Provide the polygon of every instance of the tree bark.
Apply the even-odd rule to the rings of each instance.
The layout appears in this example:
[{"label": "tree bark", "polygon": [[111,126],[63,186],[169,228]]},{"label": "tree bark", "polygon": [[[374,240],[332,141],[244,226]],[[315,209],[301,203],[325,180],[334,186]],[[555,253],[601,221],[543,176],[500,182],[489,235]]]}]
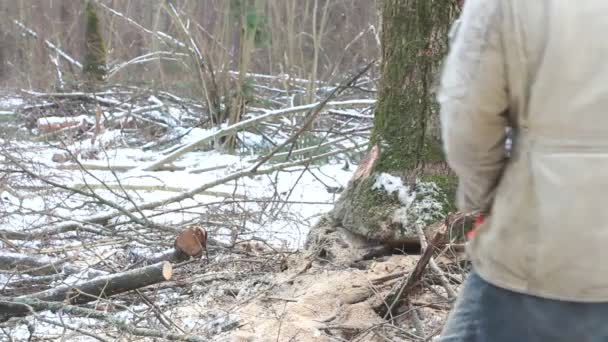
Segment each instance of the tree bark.
[{"label": "tree bark", "polygon": [[375,171],[410,171],[423,168],[425,164],[444,162],[439,132],[437,106],[432,90],[433,82],[447,48],[447,36],[456,8],[456,3],[449,0],[384,0],[382,16],[382,78],[380,83],[378,103],[374,116],[374,128],[372,142],[379,145],[383,149]]},{"label": "tree bark", "polygon": [[[62,273],[65,275],[76,273],[81,271],[81,268],[68,263],[69,258],[59,260],[55,260],[44,257],[38,257],[24,254],[4,252],[0,254],[0,270],[26,274],[33,276],[41,276],[54,275]],[[89,269],[89,273],[95,276],[106,274],[102,271]],[[1,232],[0,231],[0,236],[3,236]]]},{"label": "tree bark", "polygon": [[342,228],[375,244],[395,246],[413,244],[419,245],[417,228],[427,226],[444,218],[455,209],[454,200],[456,181],[445,162],[440,137],[438,107],[432,90],[434,80],[447,50],[447,35],[459,8],[457,0],[384,0],[382,10],[382,47],[381,76],[370,149],[330,214],[312,228],[306,244],[307,249],[322,244],[327,255],[340,255],[339,248],[327,247],[335,242],[352,246],[360,244],[345,235],[337,236]]},{"label": "tree bark", "polygon": [[[25,296],[16,297],[15,300],[24,299],[36,299],[48,302],[63,302],[69,304],[81,304],[93,301],[101,297],[108,297],[140,288],[168,280],[172,277],[172,267],[170,263],[166,262],[163,262],[129,271],[96,278],[78,285],[65,285],[44,291]],[[17,307],[8,304],[0,298],[0,321],[9,317],[27,313],[28,311],[24,306]]]}]

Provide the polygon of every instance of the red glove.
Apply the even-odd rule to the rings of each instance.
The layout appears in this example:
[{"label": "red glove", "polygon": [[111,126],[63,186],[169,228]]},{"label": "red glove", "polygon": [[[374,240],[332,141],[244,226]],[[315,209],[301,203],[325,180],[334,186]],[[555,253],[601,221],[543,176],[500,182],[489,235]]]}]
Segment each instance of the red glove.
[{"label": "red glove", "polygon": [[473,229],[472,229],[465,234],[467,239],[469,240],[473,238],[474,235],[478,228],[482,225],[484,221],[484,217],[482,214],[478,214],[475,220]]}]

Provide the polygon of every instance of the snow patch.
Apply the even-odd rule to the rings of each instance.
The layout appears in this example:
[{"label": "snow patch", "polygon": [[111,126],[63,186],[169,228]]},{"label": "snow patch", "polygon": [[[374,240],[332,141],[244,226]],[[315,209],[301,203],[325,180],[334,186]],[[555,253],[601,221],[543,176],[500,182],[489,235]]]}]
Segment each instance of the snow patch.
[{"label": "snow patch", "polygon": [[0,99],[0,107],[10,108],[14,107],[17,107],[23,104],[24,102],[24,100],[20,98],[7,98],[3,99]]},{"label": "snow patch", "polygon": [[69,123],[76,122],[84,123],[89,121],[89,117],[86,115],[78,115],[80,116],[68,117],[63,117],[53,116],[40,118],[37,120],[37,124],[40,125],[53,125],[57,124],[57,125]]},{"label": "snow patch", "polygon": [[399,200],[404,206],[409,207],[415,198],[415,193],[410,192],[409,187],[405,186],[400,178],[391,175],[386,173],[381,173],[376,177],[376,181],[372,188],[372,189],[377,190],[384,190],[390,194],[397,192]]},{"label": "snow patch", "polygon": [[400,223],[405,226],[412,220],[415,224],[424,226],[441,218],[444,209],[442,203],[438,198],[442,195],[440,190],[436,184],[432,182],[425,182],[417,181],[415,191],[403,184],[401,178],[385,173],[381,173],[376,177],[376,181],[372,188],[375,190],[383,190],[390,194],[397,192],[399,200],[403,206],[393,212],[393,222]]}]

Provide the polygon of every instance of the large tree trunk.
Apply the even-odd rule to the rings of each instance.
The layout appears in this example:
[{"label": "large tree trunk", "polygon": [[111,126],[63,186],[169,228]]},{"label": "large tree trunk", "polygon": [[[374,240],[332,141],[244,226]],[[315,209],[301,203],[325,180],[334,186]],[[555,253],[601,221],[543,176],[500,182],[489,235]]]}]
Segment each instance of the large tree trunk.
[{"label": "large tree trunk", "polygon": [[[310,248],[322,244],[324,252],[330,258],[350,260],[369,255],[370,241],[380,247],[419,243],[415,225],[426,226],[443,218],[454,209],[453,198],[455,179],[450,173],[444,159],[440,138],[437,104],[432,91],[439,67],[447,50],[447,38],[452,19],[456,17],[459,6],[456,0],[384,0],[382,11],[382,76],[379,87],[379,95],[370,150],[331,213],[311,229],[306,246]],[[335,244],[351,248],[332,248]]]}]

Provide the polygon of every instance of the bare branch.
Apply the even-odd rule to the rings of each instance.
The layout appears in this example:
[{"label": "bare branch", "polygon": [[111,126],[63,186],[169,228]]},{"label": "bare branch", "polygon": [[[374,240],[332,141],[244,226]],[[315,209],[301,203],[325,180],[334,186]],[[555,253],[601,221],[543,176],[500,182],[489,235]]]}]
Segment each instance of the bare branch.
[{"label": "bare branch", "polygon": [[[49,49],[53,50],[71,64],[75,66],[80,69],[83,68],[82,64],[70,56],[62,50],[48,40],[44,39],[44,43]],[[17,20],[13,22],[25,32],[34,38],[38,38],[38,34],[32,30],[26,27],[24,24]]]}]

